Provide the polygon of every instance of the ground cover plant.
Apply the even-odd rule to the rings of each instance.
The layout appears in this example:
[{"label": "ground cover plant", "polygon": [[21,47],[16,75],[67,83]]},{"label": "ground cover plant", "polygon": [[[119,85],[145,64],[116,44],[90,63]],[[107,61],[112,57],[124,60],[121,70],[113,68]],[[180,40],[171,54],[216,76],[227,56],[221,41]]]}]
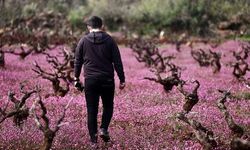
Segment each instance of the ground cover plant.
[{"label": "ground cover plant", "polygon": [[[181,45],[181,51],[176,51],[176,45],[151,45],[156,53],[162,55],[155,55],[154,59],[164,57],[167,63],[156,65],[153,63],[162,61],[154,61],[150,63],[139,62],[144,55],[139,56],[137,52],[128,47],[120,46],[123,61],[127,80],[127,85],[126,89],[121,91],[117,88],[115,95],[115,110],[113,119],[110,129],[110,133],[112,138],[110,143],[106,144],[99,140],[99,149],[211,149],[233,149],[235,145],[232,141],[235,141],[249,147],[250,122],[249,99],[249,79],[250,75],[248,71],[240,77],[245,79],[240,81],[234,74],[234,67],[231,66],[236,62],[236,55],[242,51],[242,44],[249,44],[238,41],[227,41],[213,49],[209,44],[199,43],[194,43],[192,48],[185,45]],[[10,99],[11,95],[20,102],[24,93],[32,93],[21,107],[29,110],[29,115],[25,118],[21,119],[21,126],[17,126],[13,122],[14,116],[10,117],[1,122],[0,127],[0,149],[37,149],[42,148],[48,136],[44,132],[46,128],[50,131],[56,131],[50,143],[53,149],[90,149],[86,125],[86,104],[82,93],[73,88],[69,82],[69,90],[63,97],[48,93],[53,93],[53,87],[50,81],[37,77],[37,73],[33,71],[34,67],[34,61],[38,63],[40,67],[46,70],[50,73],[55,73],[55,68],[48,63],[48,56],[61,56],[61,50],[66,46],[59,46],[50,50],[46,50],[46,54],[30,54],[23,60],[11,53],[5,53],[5,67],[0,69],[0,106],[1,110],[0,119],[16,108],[14,104]],[[221,55],[220,61],[221,65],[220,71],[214,74],[212,69],[199,66],[196,60],[191,57],[191,49],[203,49],[208,52],[210,50]],[[232,118],[235,125],[239,126],[242,131],[240,135],[235,133],[231,128],[232,127],[224,117],[225,115],[230,116],[225,118]],[[163,80],[175,76],[178,82],[165,90]],[[244,62],[249,64],[249,58],[245,58]],[[59,57],[59,62],[62,63],[64,58]],[[36,91],[35,85],[39,85],[40,89]],[[26,83],[24,84],[21,89],[19,83]],[[226,93],[230,89],[230,96]],[[145,51],[146,50],[142,48],[137,50]]]}]

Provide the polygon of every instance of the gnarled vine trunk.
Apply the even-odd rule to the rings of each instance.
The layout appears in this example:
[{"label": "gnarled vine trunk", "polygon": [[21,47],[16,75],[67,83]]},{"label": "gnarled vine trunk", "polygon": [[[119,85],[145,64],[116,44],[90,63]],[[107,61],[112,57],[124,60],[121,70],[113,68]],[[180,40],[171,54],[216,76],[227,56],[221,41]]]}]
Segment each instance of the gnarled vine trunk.
[{"label": "gnarled vine trunk", "polygon": [[55,135],[55,132],[49,129],[46,129],[48,130],[44,132],[44,140],[42,146],[41,145],[40,150],[50,150],[52,146]]}]

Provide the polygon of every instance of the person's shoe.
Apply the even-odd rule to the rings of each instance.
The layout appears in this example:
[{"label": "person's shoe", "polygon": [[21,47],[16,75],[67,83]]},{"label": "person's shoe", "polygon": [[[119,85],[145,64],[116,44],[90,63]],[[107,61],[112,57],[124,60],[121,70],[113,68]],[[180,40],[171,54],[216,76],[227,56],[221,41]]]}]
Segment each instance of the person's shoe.
[{"label": "person's shoe", "polygon": [[105,129],[101,128],[100,131],[99,135],[102,139],[104,142],[109,142],[110,141],[110,137],[108,131]]},{"label": "person's shoe", "polygon": [[92,144],[93,143],[97,143],[97,140],[98,138],[96,133],[95,135],[91,136],[90,140]]}]

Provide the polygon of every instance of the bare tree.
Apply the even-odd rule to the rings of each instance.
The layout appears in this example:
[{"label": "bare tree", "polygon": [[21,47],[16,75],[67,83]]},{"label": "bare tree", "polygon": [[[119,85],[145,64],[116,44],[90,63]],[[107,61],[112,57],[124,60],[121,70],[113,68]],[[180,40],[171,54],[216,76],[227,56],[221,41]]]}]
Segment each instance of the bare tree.
[{"label": "bare tree", "polygon": [[192,92],[188,92],[183,89],[184,82],[181,83],[178,87],[179,90],[185,97],[186,102],[185,103],[183,106],[183,111],[177,114],[177,118],[191,126],[194,131],[196,137],[202,145],[203,145],[204,149],[208,150],[213,148],[217,146],[217,143],[214,137],[214,133],[210,130],[203,126],[202,125],[201,123],[193,119],[190,119],[187,117],[186,116],[198,102],[199,100],[198,94],[198,90],[200,86],[199,82],[196,80],[193,82],[191,82],[196,84]]},{"label": "bare tree", "polygon": [[138,62],[142,62],[148,67],[156,69],[161,72],[163,72],[166,68],[165,62],[169,62],[172,58],[173,59],[175,58],[172,56],[164,56],[163,53],[160,52],[156,44],[157,44],[155,41],[138,39],[134,39],[136,40],[131,40],[128,45],[136,54],[136,58]]},{"label": "bare tree", "polygon": [[20,46],[20,51],[14,50],[16,49],[11,49],[7,51],[4,52],[6,53],[10,53],[11,54],[20,56],[21,59],[24,59],[34,51],[31,49],[26,49],[22,46]]},{"label": "bare tree", "polygon": [[[44,79],[49,80],[52,84],[52,85],[54,92],[55,95],[62,96],[62,97],[66,95],[68,93],[69,89],[69,83],[66,78],[64,74],[61,73],[63,72],[57,71],[56,71],[52,73],[48,72],[44,70],[39,66],[37,62],[34,63],[34,68],[32,70],[38,74],[38,76],[40,76]],[[66,83],[65,87],[64,88],[62,84],[61,86],[61,81],[60,79]]]},{"label": "bare tree", "polygon": [[235,58],[237,60],[230,65],[233,67],[233,74],[237,79],[241,81],[245,81],[244,77],[249,70],[250,72],[250,68],[248,63],[247,62],[248,57],[250,52],[250,46],[246,44],[246,45],[242,43],[241,44],[241,50],[238,52],[234,51],[233,54],[233,55]]},{"label": "bare tree", "polygon": [[[53,56],[47,53],[45,53],[47,62],[52,66],[53,70],[54,71],[48,72],[41,68],[37,62],[34,63],[34,67],[35,68],[31,69],[44,79],[48,80],[52,83],[53,91],[54,89],[54,94],[60,96],[64,96],[68,93],[69,89],[70,82],[74,81],[73,80],[72,74],[73,72],[72,64],[71,63],[72,59],[72,55],[69,54],[64,48],[62,52],[63,54],[63,59],[62,63],[58,58],[60,56]],[[64,82],[64,86],[63,84]]]},{"label": "bare tree", "polygon": [[192,82],[192,83],[196,84],[192,92],[188,92],[184,90],[183,85],[184,87],[185,82],[181,82],[178,86],[178,90],[184,95],[186,103],[185,101],[185,104],[183,106],[184,113],[186,114],[190,112],[195,104],[197,104],[199,100],[198,94],[198,90],[200,86],[200,85],[199,81],[196,80]]},{"label": "bare tree", "polygon": [[250,149],[250,142],[246,140],[242,139],[243,134],[244,136],[244,131],[242,127],[235,123],[234,119],[233,118],[230,114],[225,104],[227,100],[230,96],[231,95],[230,90],[226,91],[220,90],[218,91],[223,94],[221,98],[219,98],[217,102],[217,106],[223,115],[227,124],[229,128],[232,132],[233,133],[233,137],[230,145],[232,150],[246,150]]},{"label": "bare tree", "polygon": [[209,150],[217,146],[217,143],[214,137],[214,133],[210,130],[203,126],[202,125],[202,124],[197,121],[196,120],[187,118],[185,114],[181,113],[180,112],[177,116],[177,118],[186,123],[193,129],[196,137],[203,146],[203,147],[205,150]]},{"label": "bare tree", "polygon": [[[7,40],[10,40],[10,42],[8,41],[5,42],[10,46],[12,45],[16,45],[21,49],[13,48],[9,47],[9,50],[6,50],[3,52],[13,54],[19,56],[20,56],[21,59],[24,59],[29,55],[33,53],[41,53],[48,49],[52,49],[56,47],[55,46],[53,47],[49,46],[49,44],[48,37],[45,35],[40,36],[32,35],[21,35],[24,33],[10,33],[10,35],[6,35]],[[24,48],[24,44],[21,43],[26,43]],[[18,35],[15,34],[20,34]],[[5,38],[4,36],[3,38]]]},{"label": "bare tree", "polygon": [[[156,43],[152,41],[142,40],[143,39],[139,39],[132,41],[129,45],[133,51],[137,54],[136,57],[139,62],[143,62],[146,66],[150,68],[150,71],[155,72],[153,73],[157,76],[155,78],[145,77],[144,79],[150,80],[160,84],[164,86],[165,91],[171,91],[173,87],[178,85],[181,80],[180,77],[181,73],[180,72],[180,67],[179,67],[172,63],[170,61],[176,57],[172,56],[164,56],[162,52],[161,54],[160,51],[156,45]],[[171,75],[165,78],[162,78],[162,74],[167,73],[165,72],[170,72]],[[165,70],[170,69],[167,71]]]},{"label": "bare tree", "polygon": [[240,137],[242,136],[244,132],[242,127],[241,127],[235,123],[232,117],[229,113],[226,106],[225,107],[225,103],[227,99],[231,94],[229,91],[223,91],[219,90],[223,95],[217,102],[217,106],[225,118],[226,121],[228,126],[233,133],[236,137]]},{"label": "bare tree", "polygon": [[233,75],[239,80],[243,80],[244,77],[248,71],[250,71],[249,65],[243,60],[239,60],[241,61],[238,61],[232,64],[232,67],[234,67],[233,70]]},{"label": "bare tree", "polygon": [[220,71],[221,67],[220,58],[221,60],[221,54],[220,53],[212,52],[210,49],[209,51],[211,55],[211,64],[210,64],[213,70],[213,73],[216,73]]},{"label": "bare tree", "polygon": [[199,49],[198,51],[191,50],[191,56],[198,62],[200,66],[205,67],[211,66],[213,69],[213,73],[216,73],[220,71],[221,67],[220,58],[221,60],[221,54],[219,53],[214,52],[210,50],[207,52],[206,53],[203,49]]},{"label": "bare tree", "polygon": [[191,52],[191,56],[198,62],[200,66],[209,66],[210,64],[210,55],[206,53],[203,49],[200,49],[197,51],[192,50]]},{"label": "bare tree", "polygon": [[[52,67],[58,72],[63,72],[63,73],[69,82],[71,82],[75,79],[73,79],[73,75],[71,74],[73,74],[74,62],[74,53],[72,51],[68,50],[64,47],[61,52],[62,56],[53,56],[48,53],[43,53],[46,55],[46,59],[49,64],[51,64]],[[63,58],[62,62],[59,61],[58,57],[63,57]]]},{"label": "bare tree", "polygon": [[241,44],[241,50],[238,52],[234,51],[233,54],[233,55],[236,59],[237,60],[243,60],[241,59],[246,60],[248,58],[250,51],[250,45],[245,43],[241,43],[240,46]]},{"label": "bare tree", "polygon": [[[25,59],[29,54],[34,53],[41,53],[48,49],[52,49],[56,47],[55,46],[65,44],[69,44],[76,40],[72,33],[69,23],[65,22],[61,14],[57,14],[50,12],[45,13],[43,12],[37,15],[25,18],[26,17],[16,18],[6,25],[8,27],[3,29],[4,31],[0,33],[0,39],[1,37],[0,46],[6,45],[11,46],[15,45],[15,49],[6,50],[5,52],[20,56],[21,59]],[[62,23],[54,23],[56,22],[64,22]],[[24,44],[27,46],[23,47],[23,45]],[[52,48],[51,44],[54,45]],[[64,28],[61,27],[64,26]],[[19,48],[16,47],[21,47]]]},{"label": "bare tree", "polygon": [[28,40],[26,40],[26,42],[29,46],[30,48],[33,52],[34,53],[41,53],[47,50],[50,50],[55,48],[57,46],[50,46],[50,42],[49,39],[50,37],[45,34],[41,34],[43,35],[30,36]]},{"label": "bare tree", "polygon": [[145,77],[144,79],[146,79],[152,81],[153,81],[162,85],[163,85],[165,91],[167,92],[171,90],[172,90],[173,87],[176,86],[182,82],[183,82],[181,78],[179,77],[181,77],[180,68],[177,66],[173,64],[169,63],[166,65],[170,67],[169,71],[171,74],[170,76],[163,78],[161,76],[161,72],[158,70],[150,70],[153,71],[155,73],[156,77],[156,78]]},{"label": "bare tree", "polygon": [[[29,110],[27,106],[26,107],[26,102],[30,97],[33,94],[37,92],[37,89],[32,90],[28,91],[26,91],[25,92],[24,87],[21,83],[20,86],[20,90],[23,95],[19,98],[16,97],[14,92],[10,91],[8,94],[8,101],[6,105],[2,108],[0,108],[0,123],[1,123],[7,119],[13,117],[13,121],[15,125],[20,126],[22,125],[23,121],[27,119],[29,115]],[[13,108],[9,108],[9,104],[10,102],[14,104]]]},{"label": "bare tree", "polygon": [[[33,114],[35,122],[39,129],[39,130],[43,132],[43,143],[40,148],[40,150],[50,150],[52,146],[54,138],[55,138],[57,132],[59,131],[60,127],[68,123],[64,123],[63,121],[65,117],[66,111],[67,110],[72,99],[68,102],[68,103],[64,108],[62,115],[58,120],[56,123],[55,127],[53,130],[50,126],[50,121],[47,115],[47,109],[45,105],[42,101],[42,98],[39,92],[38,94],[38,98],[33,104],[30,110],[31,113]],[[35,109],[37,104],[39,105],[42,112],[40,117],[35,111]]]}]

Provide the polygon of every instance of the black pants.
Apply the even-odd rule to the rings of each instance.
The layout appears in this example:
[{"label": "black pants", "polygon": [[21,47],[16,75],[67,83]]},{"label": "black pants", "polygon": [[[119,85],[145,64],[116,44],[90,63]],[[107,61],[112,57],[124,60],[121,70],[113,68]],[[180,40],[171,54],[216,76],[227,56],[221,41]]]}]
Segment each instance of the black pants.
[{"label": "black pants", "polygon": [[108,129],[113,113],[114,88],[115,89],[114,79],[95,79],[87,78],[89,79],[85,79],[85,95],[87,107],[88,124],[88,128],[90,136],[93,137],[96,133],[97,135],[97,117],[98,111],[99,99],[101,96],[103,107],[103,109],[102,120],[100,128]]}]

